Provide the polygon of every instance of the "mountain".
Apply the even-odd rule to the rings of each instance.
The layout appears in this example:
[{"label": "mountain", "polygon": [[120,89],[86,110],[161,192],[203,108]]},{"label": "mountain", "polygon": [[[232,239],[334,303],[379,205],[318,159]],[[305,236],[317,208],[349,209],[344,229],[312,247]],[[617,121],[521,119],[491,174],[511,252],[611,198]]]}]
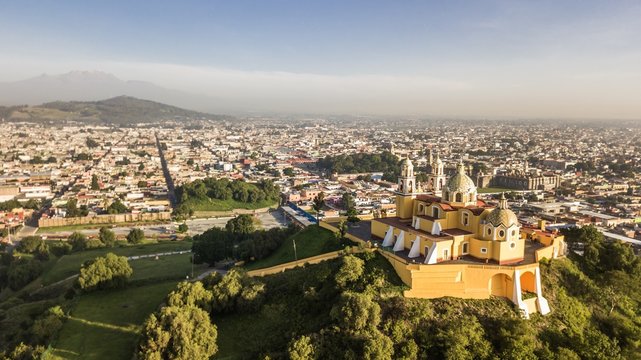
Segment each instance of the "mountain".
[{"label": "mountain", "polygon": [[44,74],[30,79],[13,82],[0,82],[0,104],[5,106],[26,104],[33,105],[57,101],[96,101],[125,95],[133,97],[155,101],[162,103],[189,109],[204,110],[203,106],[207,103],[208,109],[215,108],[220,101],[206,96],[168,89],[143,81],[124,81],[111,74],[98,71],[74,71],[59,75],[48,75]]},{"label": "mountain", "polygon": [[10,121],[78,121],[92,123],[125,124],[154,123],[171,120],[185,121],[194,120],[228,120],[232,117],[220,115],[213,115],[185,109],[148,100],[143,100],[128,96],[120,96],[99,101],[59,101],[47,103],[37,106],[22,106],[0,107],[0,117]]}]

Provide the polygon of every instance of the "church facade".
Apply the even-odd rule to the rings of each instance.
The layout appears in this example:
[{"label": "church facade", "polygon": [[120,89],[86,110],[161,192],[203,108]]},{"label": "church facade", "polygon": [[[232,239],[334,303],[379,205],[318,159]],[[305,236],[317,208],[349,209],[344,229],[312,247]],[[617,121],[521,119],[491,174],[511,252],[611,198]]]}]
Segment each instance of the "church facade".
[{"label": "church facade", "polygon": [[[438,155],[428,179],[427,192],[421,194],[417,191],[413,165],[409,158],[402,161],[396,197],[396,216],[371,220],[371,239],[382,249],[381,253],[390,261],[403,281],[412,288],[404,295],[412,297],[433,298],[447,296],[470,298],[487,298],[497,296],[509,298],[521,309],[526,317],[533,312],[548,313],[549,309],[541,288],[541,281],[538,263],[542,258],[555,258],[563,254],[565,247],[562,236],[547,232],[543,229],[522,229],[517,217],[509,208],[506,198],[502,197],[496,207],[478,199],[477,189],[473,181],[466,173],[462,162],[458,162],[456,174],[446,179],[442,171],[443,165]],[[534,230],[542,236],[533,237]]]}]

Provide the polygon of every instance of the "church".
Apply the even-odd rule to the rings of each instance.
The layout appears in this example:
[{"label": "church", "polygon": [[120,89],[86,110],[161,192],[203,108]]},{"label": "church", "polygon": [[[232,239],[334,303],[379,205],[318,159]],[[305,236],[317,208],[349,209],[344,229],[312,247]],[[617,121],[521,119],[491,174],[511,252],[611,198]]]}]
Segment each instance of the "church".
[{"label": "church", "polygon": [[544,258],[552,259],[564,255],[565,245],[562,236],[545,230],[545,224],[536,229],[523,229],[515,213],[511,211],[503,195],[496,206],[478,198],[477,189],[472,179],[467,175],[462,161],[458,162],[456,173],[448,178],[443,171],[443,163],[438,155],[432,166],[424,192],[418,191],[412,162],[408,157],[402,161],[396,196],[396,216],[372,219],[370,223],[370,240],[391,263],[401,278],[411,288],[404,294],[409,297],[432,298],[447,296],[466,298],[488,298],[492,296],[505,297],[514,302],[526,317],[535,312],[545,314],[550,311],[541,286],[541,275],[538,262]]}]

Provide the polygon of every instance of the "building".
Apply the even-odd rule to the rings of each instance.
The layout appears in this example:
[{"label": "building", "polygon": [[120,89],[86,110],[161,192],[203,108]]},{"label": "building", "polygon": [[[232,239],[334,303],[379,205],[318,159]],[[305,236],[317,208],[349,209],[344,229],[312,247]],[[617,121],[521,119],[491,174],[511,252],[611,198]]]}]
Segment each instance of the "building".
[{"label": "building", "polygon": [[411,289],[404,294],[409,297],[432,298],[447,296],[467,298],[487,298],[497,296],[509,298],[521,309],[526,317],[532,312],[549,313],[547,301],[543,295],[538,261],[543,258],[555,258],[564,254],[565,248],[562,236],[543,231],[546,235],[531,236],[523,229],[516,215],[509,208],[504,195],[497,206],[492,206],[477,198],[477,189],[473,181],[466,173],[462,161],[457,166],[457,172],[449,178],[442,189],[442,197],[417,192],[412,162],[406,158],[402,163],[401,174],[398,181],[399,189],[396,195],[396,216],[374,219],[370,223],[370,240],[383,249],[382,254],[390,261],[401,278]]}]

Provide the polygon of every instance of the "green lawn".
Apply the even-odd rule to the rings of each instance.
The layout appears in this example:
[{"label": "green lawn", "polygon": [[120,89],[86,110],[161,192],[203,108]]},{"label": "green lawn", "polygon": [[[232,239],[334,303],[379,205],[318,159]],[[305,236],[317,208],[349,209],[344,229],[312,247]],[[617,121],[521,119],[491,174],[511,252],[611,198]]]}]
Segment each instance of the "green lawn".
[{"label": "green lawn", "polygon": [[268,257],[248,264],[244,267],[248,270],[261,269],[296,260],[295,259],[292,239],[295,240],[298,259],[302,259],[341,249],[340,244],[336,241],[332,232],[316,225],[312,225],[303,230],[292,237],[284,241],[282,245]]},{"label": "green lawn", "polygon": [[[157,258],[148,258],[129,261],[133,271],[132,281],[143,280],[156,278],[165,279],[183,279],[187,276],[191,277],[192,266],[191,263],[191,253],[186,254],[163,256]],[[193,268],[196,277],[207,269],[207,264],[196,264]]]},{"label": "green lawn", "polygon": [[490,193],[510,192],[514,191],[513,189],[503,188],[498,188],[491,187],[487,188],[478,188],[477,191],[479,194]]},{"label": "green lawn", "polygon": [[122,290],[103,292],[97,292],[79,296],[76,303],[60,333],[57,341],[52,350],[44,359],[104,359],[115,360],[119,359],[128,360],[132,358],[140,328],[146,317],[156,309],[166,296],[176,285],[176,281],[170,281],[156,284],[138,287],[132,287]]},{"label": "green lawn", "polygon": [[251,210],[277,206],[275,201],[267,200],[255,203],[247,203],[241,202],[231,199],[226,200],[212,199],[205,199],[207,200],[193,201],[191,200],[186,204],[195,211],[230,211],[236,209],[247,209]]},{"label": "green lawn", "polygon": [[101,248],[78,252],[63,256],[59,258],[49,271],[45,272],[42,276],[42,283],[46,285],[59,281],[78,273],[81,266],[84,262],[106,254],[110,252],[120,256],[131,256],[185,250],[191,249],[192,244],[189,242],[175,241],[173,242],[163,242],[151,244],[147,244],[132,246],[109,248]]}]

